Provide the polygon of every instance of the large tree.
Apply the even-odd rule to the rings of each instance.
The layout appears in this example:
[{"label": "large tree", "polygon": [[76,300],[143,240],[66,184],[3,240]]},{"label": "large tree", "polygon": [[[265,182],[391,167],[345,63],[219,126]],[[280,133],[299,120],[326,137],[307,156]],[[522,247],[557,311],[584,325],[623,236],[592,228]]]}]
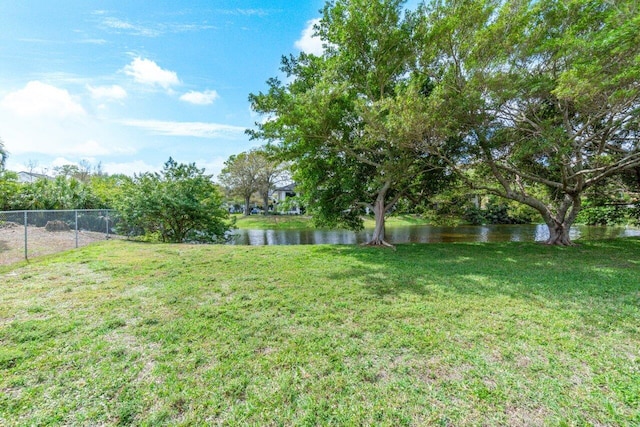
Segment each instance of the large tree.
[{"label": "large tree", "polygon": [[[401,197],[422,188],[424,179],[434,181],[430,175],[435,169],[412,132],[405,132],[401,118],[407,105],[407,93],[413,93],[409,80],[414,60],[414,52],[412,43],[413,19],[403,13],[402,0],[337,0],[326,5],[316,31],[324,43],[325,51],[321,57],[304,54],[283,58],[282,70],[288,76],[286,84],[275,78],[268,80],[268,93],[251,94],[250,99],[254,110],[267,116],[252,133],[252,137],[268,140],[283,158],[293,162],[294,179],[316,223],[357,228],[362,226],[361,215],[366,207],[374,212],[376,224],[370,245],[387,245],[384,235],[385,216]],[[425,90],[428,85],[419,85]]]},{"label": "large tree", "polygon": [[[440,155],[474,187],[527,205],[538,211],[549,228],[548,244],[571,245],[569,230],[581,208],[583,192],[613,175],[640,165],[640,12],[636,1],[575,0],[501,1],[452,0],[435,2],[423,17],[423,70],[438,82],[420,118],[413,117],[412,123],[422,127],[429,151]],[[463,162],[453,161],[441,151],[452,139],[462,142],[466,150]]]}]

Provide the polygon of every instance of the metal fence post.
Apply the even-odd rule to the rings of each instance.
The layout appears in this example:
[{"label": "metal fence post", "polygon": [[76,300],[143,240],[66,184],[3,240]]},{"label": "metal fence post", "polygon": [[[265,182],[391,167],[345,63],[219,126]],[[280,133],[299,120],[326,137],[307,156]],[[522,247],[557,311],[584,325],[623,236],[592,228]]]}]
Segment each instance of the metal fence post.
[{"label": "metal fence post", "polygon": [[28,215],[27,211],[24,211],[24,220],[25,232],[24,250],[25,260],[28,260],[28,250],[27,246],[28,236],[27,228],[28,224]]},{"label": "metal fence post", "polygon": [[110,211],[106,209],[105,214],[106,232],[106,239],[109,239],[109,215]]},{"label": "metal fence post", "polygon": [[75,247],[77,250],[78,246],[78,210],[76,210],[74,211],[75,215]]}]

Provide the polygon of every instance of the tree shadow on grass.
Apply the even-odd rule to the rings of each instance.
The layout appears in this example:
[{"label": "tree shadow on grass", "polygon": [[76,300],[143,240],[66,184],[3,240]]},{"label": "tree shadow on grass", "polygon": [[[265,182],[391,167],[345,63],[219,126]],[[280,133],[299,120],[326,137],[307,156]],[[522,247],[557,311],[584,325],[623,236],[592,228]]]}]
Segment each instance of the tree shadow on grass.
[{"label": "tree shadow on grass", "polygon": [[532,243],[463,243],[399,245],[395,251],[384,249],[351,246],[318,248],[320,252],[353,259],[352,267],[327,277],[333,280],[356,280],[362,283],[366,290],[379,297],[396,296],[406,292],[423,295],[436,288],[440,291],[488,297],[503,295],[519,298],[527,297],[563,300],[592,300],[596,298],[637,298],[640,287],[640,239],[627,238],[588,242],[572,247],[553,247]]}]

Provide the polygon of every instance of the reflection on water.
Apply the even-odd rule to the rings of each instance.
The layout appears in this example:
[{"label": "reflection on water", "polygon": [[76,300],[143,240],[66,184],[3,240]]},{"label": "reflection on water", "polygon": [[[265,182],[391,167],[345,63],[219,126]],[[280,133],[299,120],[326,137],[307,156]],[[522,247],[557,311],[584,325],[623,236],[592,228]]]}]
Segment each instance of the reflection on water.
[{"label": "reflection on water", "polygon": [[[442,226],[406,226],[386,227],[386,239],[392,243],[426,243],[449,242],[495,242],[518,241],[522,242],[545,241],[548,237],[548,230],[546,225],[497,225],[448,227]],[[235,230],[233,244],[240,245],[290,245],[313,244],[358,244],[367,242],[372,238],[373,230],[364,230],[360,232],[354,232],[342,230]],[[640,236],[640,229],[635,229],[619,227],[599,227],[577,226],[571,229],[571,239],[576,240],[587,240],[623,237]]]}]

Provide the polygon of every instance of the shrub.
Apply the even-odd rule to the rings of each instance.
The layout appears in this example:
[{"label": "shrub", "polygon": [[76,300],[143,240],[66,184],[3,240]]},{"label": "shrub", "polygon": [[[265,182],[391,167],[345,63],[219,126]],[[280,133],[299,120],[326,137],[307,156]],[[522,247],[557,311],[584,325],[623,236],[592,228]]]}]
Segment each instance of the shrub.
[{"label": "shrub", "polygon": [[149,239],[175,243],[186,242],[199,242],[214,243],[226,241],[228,232],[232,226],[227,209],[223,207],[222,198],[211,178],[193,164],[179,164],[170,158],[160,173],[145,173],[135,177],[126,187],[122,197],[115,204],[120,215],[117,227],[120,233],[131,236],[144,236]]}]

